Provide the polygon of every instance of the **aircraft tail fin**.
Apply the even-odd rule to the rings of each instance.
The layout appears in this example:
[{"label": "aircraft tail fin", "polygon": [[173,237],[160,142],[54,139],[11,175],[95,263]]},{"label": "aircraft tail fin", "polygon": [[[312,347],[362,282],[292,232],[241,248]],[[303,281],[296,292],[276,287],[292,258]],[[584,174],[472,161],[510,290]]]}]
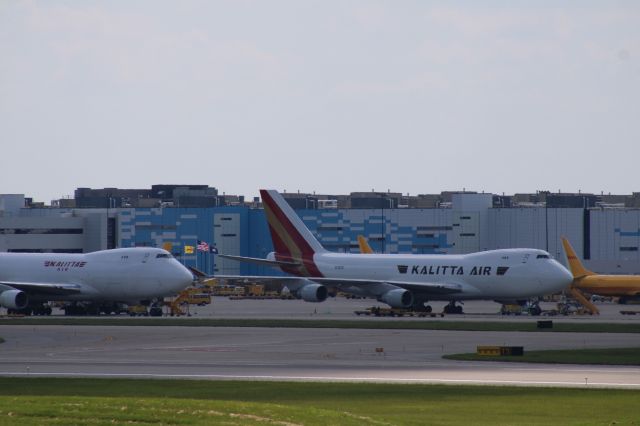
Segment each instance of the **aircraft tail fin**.
[{"label": "aircraft tail fin", "polygon": [[361,254],[370,254],[374,253],[374,252],[368,243],[365,237],[361,235],[358,235],[358,242]]},{"label": "aircraft tail fin", "polygon": [[561,239],[567,258],[570,270],[575,280],[582,277],[591,275],[595,275],[593,272],[585,268],[582,263],[578,258],[573,248],[569,242],[566,238],[562,237]]},{"label": "aircraft tail fin", "polygon": [[314,254],[326,252],[326,251],[300,218],[282,196],[276,190],[260,190],[263,205],[274,247],[276,261],[301,262],[299,267],[293,267],[282,266],[283,270],[298,275],[322,277],[313,260]]}]

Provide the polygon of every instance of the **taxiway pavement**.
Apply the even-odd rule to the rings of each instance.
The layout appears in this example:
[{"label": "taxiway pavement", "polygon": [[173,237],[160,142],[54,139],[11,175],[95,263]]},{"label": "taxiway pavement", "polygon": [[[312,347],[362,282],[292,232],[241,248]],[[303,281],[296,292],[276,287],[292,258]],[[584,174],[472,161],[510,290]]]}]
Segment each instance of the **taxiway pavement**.
[{"label": "taxiway pavement", "polygon": [[0,335],[6,340],[0,347],[0,376],[50,376],[123,377],[272,380],[364,381],[416,383],[450,383],[543,386],[616,387],[640,389],[640,367],[560,365],[451,361],[440,358],[445,353],[474,352],[477,345],[509,345],[524,346],[525,350],[621,347],[637,346],[640,338],[635,334],[474,332],[460,331],[253,328],[202,327],[17,326],[1,326]]}]

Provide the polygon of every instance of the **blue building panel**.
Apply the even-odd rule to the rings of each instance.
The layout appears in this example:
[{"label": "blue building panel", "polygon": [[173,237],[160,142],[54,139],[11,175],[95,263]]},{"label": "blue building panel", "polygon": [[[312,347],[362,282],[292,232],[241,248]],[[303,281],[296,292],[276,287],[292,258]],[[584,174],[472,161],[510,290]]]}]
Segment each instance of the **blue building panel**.
[{"label": "blue building panel", "polygon": [[[120,211],[118,224],[119,246],[124,247],[144,246],[161,247],[170,242],[173,255],[187,266],[195,267],[208,273],[214,273],[215,255],[196,251],[192,254],[185,253],[185,246],[196,246],[199,239],[213,246],[220,244],[214,238],[214,217],[218,214],[237,214],[240,218],[240,233],[236,236],[242,256],[264,258],[274,249],[263,209],[252,209],[245,207],[219,207],[215,208],[147,208],[125,209]],[[359,253],[357,235],[365,235],[374,251],[390,253],[442,253],[452,246],[446,231],[438,230],[426,234],[419,232],[421,227],[443,228],[433,225],[434,216],[427,210],[391,210],[363,209],[341,210],[330,209],[326,210],[297,210],[298,215],[326,249],[331,251]],[[256,264],[240,263],[240,273],[244,275],[281,275],[278,269]],[[438,226],[443,218],[435,218]]]}]

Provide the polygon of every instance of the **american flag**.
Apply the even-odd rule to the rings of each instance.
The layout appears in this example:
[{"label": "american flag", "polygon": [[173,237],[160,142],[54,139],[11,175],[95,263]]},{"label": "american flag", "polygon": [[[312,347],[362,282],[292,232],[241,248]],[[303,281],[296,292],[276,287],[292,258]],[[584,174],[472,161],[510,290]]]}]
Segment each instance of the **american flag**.
[{"label": "american flag", "polygon": [[199,240],[197,240],[197,249],[198,251],[209,252],[209,245],[207,242]]}]

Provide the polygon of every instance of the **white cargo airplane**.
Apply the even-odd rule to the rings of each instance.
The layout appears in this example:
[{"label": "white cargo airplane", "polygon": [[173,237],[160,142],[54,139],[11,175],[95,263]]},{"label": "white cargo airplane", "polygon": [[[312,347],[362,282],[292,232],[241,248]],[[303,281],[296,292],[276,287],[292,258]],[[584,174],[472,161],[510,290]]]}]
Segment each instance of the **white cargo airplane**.
[{"label": "white cargo airplane", "polygon": [[217,275],[216,278],[265,282],[282,282],[298,297],[310,302],[323,302],[328,296],[327,286],[360,296],[373,297],[395,308],[424,308],[429,312],[431,307],[423,305],[430,300],[442,300],[450,302],[445,311],[451,313],[462,313],[461,307],[455,305],[456,301],[478,299],[514,302],[563,290],[572,282],[572,274],[545,251],[537,249],[502,249],[459,255],[373,254],[354,254],[336,253],[325,250],[282,196],[274,190],[261,190],[261,196],[275,250],[264,259],[219,255],[225,258],[274,266],[294,276],[274,277],[254,276],[250,277]]},{"label": "white cargo airplane", "polygon": [[117,302],[137,302],[172,295],[177,293],[193,282],[193,274],[165,250],[156,248],[120,248],[83,254],[32,253],[0,253],[0,306],[12,309],[22,309],[35,302],[62,300],[67,301]]}]

